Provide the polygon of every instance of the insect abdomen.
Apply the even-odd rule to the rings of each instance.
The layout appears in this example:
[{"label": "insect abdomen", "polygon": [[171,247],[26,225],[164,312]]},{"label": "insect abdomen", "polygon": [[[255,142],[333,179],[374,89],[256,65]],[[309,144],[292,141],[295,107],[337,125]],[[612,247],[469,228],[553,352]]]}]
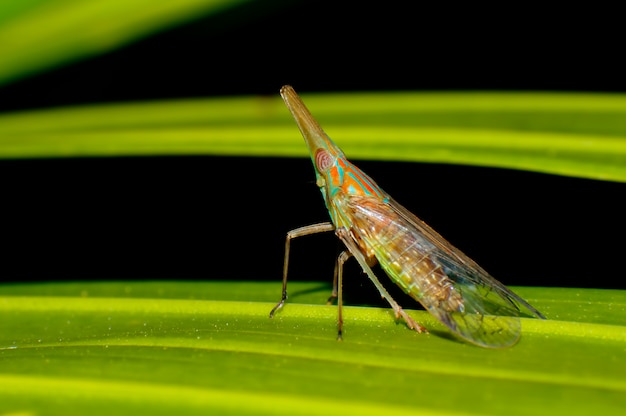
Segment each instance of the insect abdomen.
[{"label": "insect abdomen", "polygon": [[452,282],[438,263],[432,259],[428,253],[420,250],[417,243],[407,244],[401,233],[397,238],[405,241],[399,244],[391,244],[396,248],[389,249],[377,255],[377,259],[390,278],[408,294],[419,302],[431,305],[436,304],[439,308],[449,311],[463,311],[463,299],[455,289]]},{"label": "insect abdomen", "polygon": [[361,245],[368,256],[375,256],[381,266],[392,280],[413,298],[428,308],[435,306],[448,311],[464,311],[463,299],[454,286],[452,281],[446,274],[442,267],[431,255],[433,248],[429,243],[406,227],[403,220],[394,212],[385,205],[368,198],[363,198],[359,203],[354,212],[356,231],[363,241]]}]

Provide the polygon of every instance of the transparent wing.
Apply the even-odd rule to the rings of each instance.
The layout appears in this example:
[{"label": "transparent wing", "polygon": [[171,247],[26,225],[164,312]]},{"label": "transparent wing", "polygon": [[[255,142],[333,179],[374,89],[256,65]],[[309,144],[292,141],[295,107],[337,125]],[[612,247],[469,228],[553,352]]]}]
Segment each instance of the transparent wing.
[{"label": "transparent wing", "polygon": [[374,255],[389,277],[407,293],[422,304],[429,312],[458,335],[471,342],[485,347],[505,347],[513,344],[519,339],[521,327],[519,316],[545,318],[536,309],[492,277],[477,264],[447,241],[421,220],[390,198],[386,201],[366,196],[347,196],[342,205],[351,218],[352,226],[351,235],[369,255]]}]

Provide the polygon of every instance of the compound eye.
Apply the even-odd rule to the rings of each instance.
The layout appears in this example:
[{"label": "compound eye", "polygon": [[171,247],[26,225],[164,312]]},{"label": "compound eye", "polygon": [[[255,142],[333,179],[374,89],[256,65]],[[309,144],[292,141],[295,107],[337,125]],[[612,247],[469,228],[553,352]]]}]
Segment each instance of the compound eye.
[{"label": "compound eye", "polygon": [[316,152],[315,159],[315,163],[318,171],[324,171],[333,165],[334,161],[332,156],[324,149],[320,149]]}]

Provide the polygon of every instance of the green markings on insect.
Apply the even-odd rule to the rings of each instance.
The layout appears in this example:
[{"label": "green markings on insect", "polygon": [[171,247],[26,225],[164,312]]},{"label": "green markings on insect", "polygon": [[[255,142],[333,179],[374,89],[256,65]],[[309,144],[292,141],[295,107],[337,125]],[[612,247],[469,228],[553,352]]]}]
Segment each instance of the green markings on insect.
[{"label": "green markings on insect", "polygon": [[413,320],[388,293],[370,267],[378,263],[392,281],[400,287],[454,333],[469,342],[483,347],[502,348],[516,344],[521,334],[520,316],[544,318],[540,312],[492,277],[483,269],[417,217],[392,199],[367,175],[347,160],[341,149],[327,136],[291,86],[281,88],[281,95],[297,124],[309,149],[316,175],[316,182],[322,194],[332,221],[299,228],[288,233],[286,238],[281,301],[270,311],[270,318],[285,304],[287,297],[287,281],[290,243],[293,238],[324,232],[334,231],[346,248],[337,258],[331,300],[338,298],[338,339],[342,337],[342,288],[343,264],[353,256],[366,274],[393,309],[397,318],[402,318],[410,328],[420,332],[427,332],[426,328]]}]

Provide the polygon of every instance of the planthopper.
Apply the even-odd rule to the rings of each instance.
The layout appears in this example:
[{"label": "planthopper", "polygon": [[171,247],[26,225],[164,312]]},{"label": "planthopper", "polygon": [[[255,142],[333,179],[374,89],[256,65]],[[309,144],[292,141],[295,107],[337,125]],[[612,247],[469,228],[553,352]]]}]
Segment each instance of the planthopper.
[{"label": "planthopper", "polygon": [[388,293],[372,270],[372,266],[378,263],[391,280],[458,336],[471,343],[484,347],[499,348],[511,346],[517,342],[521,333],[521,316],[545,319],[539,311],[492,277],[476,263],[448,242],[425,223],[391,198],[367,175],[347,160],[342,151],[325,133],[291,86],[283,86],[279,92],[295,120],[308,146],[316,174],[316,183],[322,193],[331,221],[298,228],[289,232],[286,239],[283,277],[282,298],[269,314],[271,318],[285,303],[287,296],[287,281],[290,241],[294,238],[316,233],[333,231],[346,247],[337,259],[331,300],[336,297],[338,306],[338,338],[342,338],[342,285],[343,265],[350,257],[354,257],[365,273],[394,310],[397,319],[402,318],[410,328],[418,332],[427,332],[426,328],[413,320]]}]

